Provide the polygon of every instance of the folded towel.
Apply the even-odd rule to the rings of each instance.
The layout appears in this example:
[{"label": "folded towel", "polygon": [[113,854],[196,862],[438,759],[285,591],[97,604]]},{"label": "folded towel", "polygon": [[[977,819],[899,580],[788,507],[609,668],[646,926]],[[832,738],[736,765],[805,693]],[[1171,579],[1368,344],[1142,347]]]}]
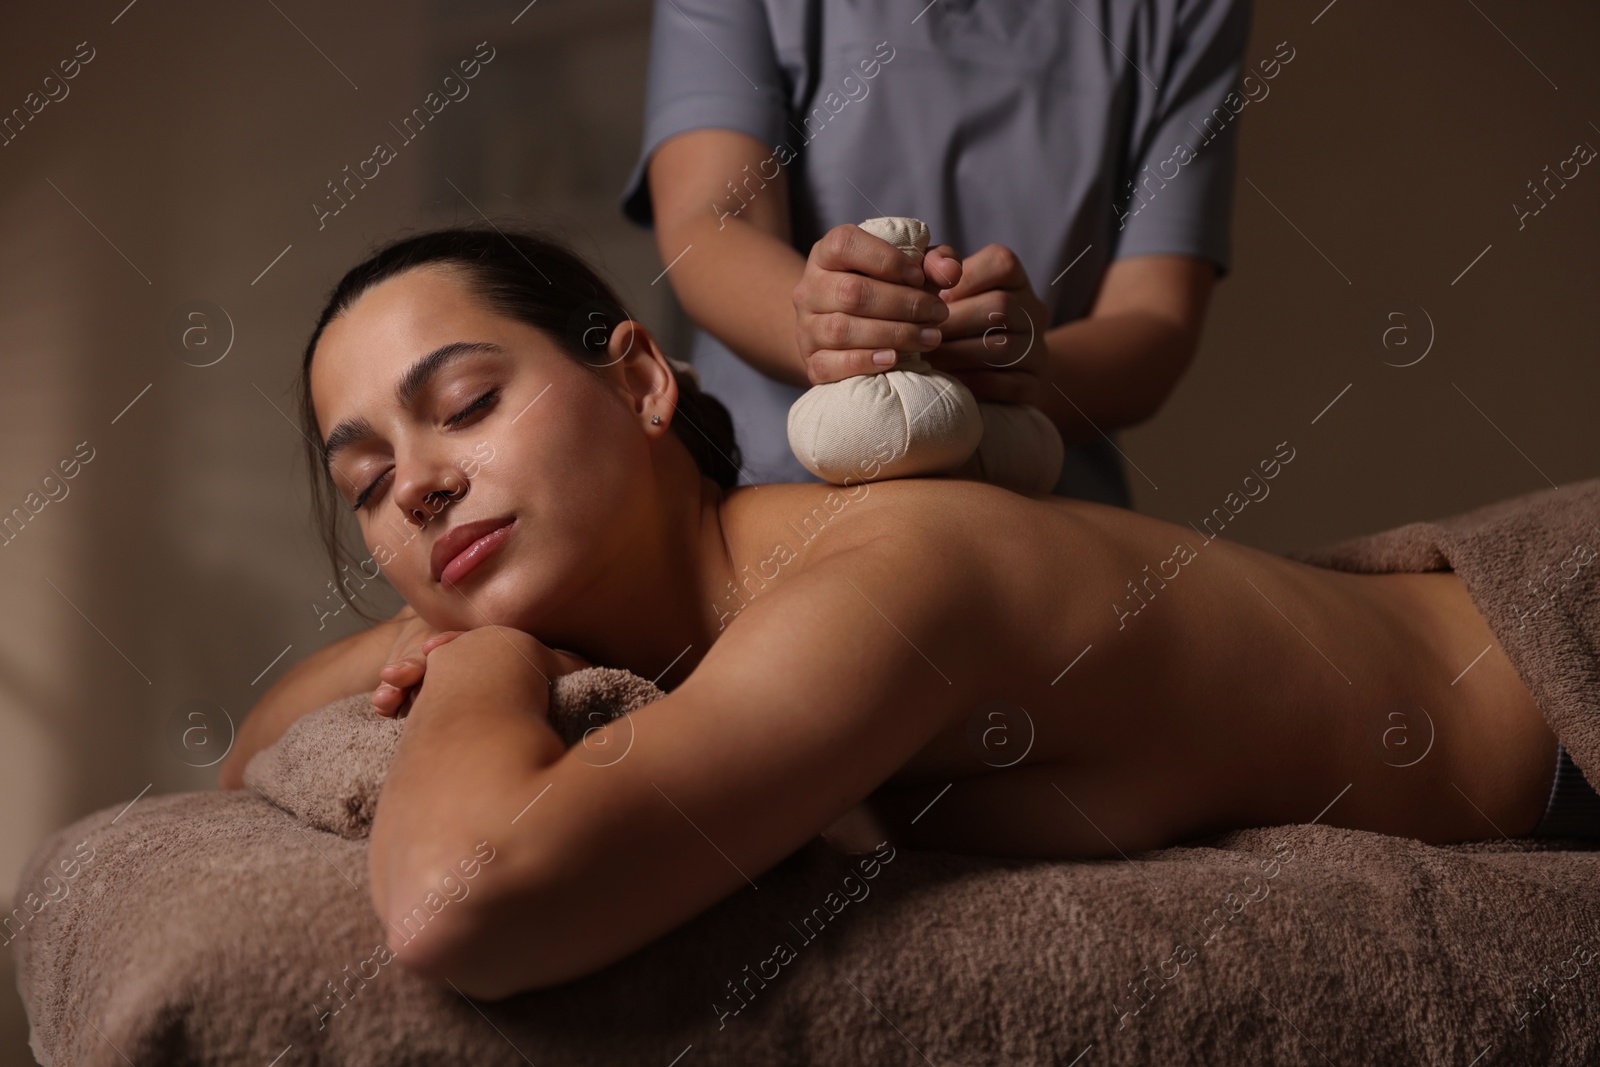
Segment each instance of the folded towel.
[{"label": "folded towel", "polygon": [[[1499,840],[1442,847],[1319,824],[1244,830],[1120,860],[1054,863],[906,851],[844,857],[817,839],[677,930],[600,972],[557,988],[482,1004],[411,975],[384,958],[385,931],[371,909],[359,817],[328,808],[329,796],[367,798],[389,739],[328,750],[325,765],[351,758],[367,766],[323,789],[312,751],[257,755],[248,771],[284,808],[244,791],[146,797],[83,817],[34,851],[0,935],[13,945],[35,1053],[44,1064],[563,1064],[567,1065],[1042,1064],[1250,1063],[1585,1064],[1600,1062],[1600,998],[1589,996],[1600,956],[1600,853],[1549,840]],[[1455,568],[1564,743],[1587,772],[1597,767],[1596,650],[1600,604],[1576,546],[1593,544],[1597,480],[1300,554],[1307,562],[1367,572]],[[307,743],[354,706],[292,728],[279,745]],[[332,831],[314,829],[292,811],[314,811]],[[363,723],[397,737],[402,723]]]},{"label": "folded towel", "polygon": [[1591,782],[1600,782],[1600,586],[1593,563],[1600,545],[1600,478],[1491,503],[1444,519],[1416,522],[1290,556],[1323,567],[1366,573],[1454,570],[1521,679],[1545,714],[1548,724]]},{"label": "folded towel", "polygon": [[[255,754],[245,766],[245,786],[313,828],[355,839],[367,838],[383,784],[408,718],[393,718],[377,714],[365,693],[338,700],[295,721],[275,743]],[[625,670],[597,667],[558,676],[552,689],[549,716],[551,726],[569,748],[583,742],[588,732],[665,695],[655,685]]]}]

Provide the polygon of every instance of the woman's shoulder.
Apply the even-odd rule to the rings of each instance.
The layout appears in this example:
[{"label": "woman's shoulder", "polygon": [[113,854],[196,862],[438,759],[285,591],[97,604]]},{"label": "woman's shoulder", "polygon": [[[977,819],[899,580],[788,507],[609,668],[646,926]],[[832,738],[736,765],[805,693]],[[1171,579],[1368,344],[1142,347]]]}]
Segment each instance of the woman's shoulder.
[{"label": "woman's shoulder", "polygon": [[[1015,592],[1021,578],[1033,569],[994,534],[1027,525],[1028,498],[987,485],[938,479],[901,479],[847,488],[819,483],[769,484],[729,494],[723,519],[735,578],[715,603],[719,636],[697,671],[743,679],[747,663],[763,663],[762,671],[812,672],[818,663],[851,663],[862,654],[862,635],[878,633],[887,624],[893,652],[875,646],[873,666],[856,663],[856,679],[943,665],[934,678],[964,694],[981,672],[969,656],[979,647],[995,654],[1020,647],[1006,640],[1004,618],[1018,602]],[[975,646],[972,630],[985,635]]]},{"label": "woman's shoulder", "polygon": [[729,494],[724,522],[735,578],[715,603],[720,633],[730,642],[720,656],[714,648],[703,664],[738,675],[746,662],[797,664],[795,671],[813,670],[816,664],[852,662],[865,634],[882,634],[896,652],[911,656],[894,670],[938,669],[931,677],[963,694],[986,683],[998,663],[1036,672],[1046,639],[1088,612],[1084,598],[1071,595],[1086,574],[1113,570],[1103,563],[1116,551],[1112,528],[1092,518],[1107,506],[1052,497],[1032,498],[980,482],[915,477],[848,487],[819,484],[769,484]]},{"label": "woman's shoulder", "polygon": [[1085,550],[1107,550],[1125,538],[1126,510],[1062,497],[1029,497],[985,483],[949,478],[910,478],[847,486],[818,483],[775,483],[734,490],[724,500],[722,522],[736,570],[748,581],[789,578],[820,569],[875,567],[887,557],[911,563],[929,576],[962,572],[998,587],[1022,574],[1039,574],[1070,545],[1079,555]]},{"label": "woman's shoulder", "polygon": [[842,486],[825,483],[774,483],[735,489],[726,496],[721,519],[731,539],[759,546],[786,541],[797,554],[805,552],[813,558],[854,547],[866,540],[894,539],[909,544],[934,539],[953,549],[965,536],[993,536],[996,529],[1031,529],[1055,522],[1060,513],[1049,501],[1027,497],[985,483],[947,478],[908,478]]}]

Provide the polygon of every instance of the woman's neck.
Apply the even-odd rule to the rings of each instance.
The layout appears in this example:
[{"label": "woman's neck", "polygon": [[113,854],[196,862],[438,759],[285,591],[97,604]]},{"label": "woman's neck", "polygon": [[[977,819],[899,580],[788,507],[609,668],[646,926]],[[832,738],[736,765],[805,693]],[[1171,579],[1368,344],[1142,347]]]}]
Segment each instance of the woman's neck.
[{"label": "woman's neck", "polygon": [[718,595],[734,578],[733,556],[723,522],[724,490],[688,462],[688,472],[678,470],[658,480],[641,528],[646,532],[588,587],[579,593],[563,624],[539,638],[547,644],[569,650],[596,665],[624,668],[669,690],[688,677],[719,633]]}]

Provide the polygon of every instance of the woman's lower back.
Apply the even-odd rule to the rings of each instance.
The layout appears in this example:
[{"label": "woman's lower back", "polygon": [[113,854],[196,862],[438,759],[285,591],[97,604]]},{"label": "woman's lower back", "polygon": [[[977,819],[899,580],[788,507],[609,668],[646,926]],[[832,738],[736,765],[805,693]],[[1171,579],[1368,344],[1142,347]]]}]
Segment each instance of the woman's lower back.
[{"label": "woman's lower back", "polygon": [[1121,509],[1062,499],[1032,500],[965,483],[914,480],[872,486],[882,510],[859,508],[864,524],[915,521],[936,525],[948,557],[985,552],[997,595],[994,620],[975,609],[971,653],[994,661],[994,694],[930,743],[873,795],[868,806],[884,828],[914,846],[1011,855],[1116,856],[1234,827],[1313,821],[1440,842],[1527,834],[1539,818],[1554,767],[1555,737],[1453,573],[1355,574],[1314,567]]}]

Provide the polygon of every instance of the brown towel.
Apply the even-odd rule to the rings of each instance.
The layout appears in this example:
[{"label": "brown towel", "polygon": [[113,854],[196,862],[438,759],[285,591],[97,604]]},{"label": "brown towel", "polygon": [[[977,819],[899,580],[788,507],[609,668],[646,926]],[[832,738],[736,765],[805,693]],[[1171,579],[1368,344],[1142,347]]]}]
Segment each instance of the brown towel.
[{"label": "brown towel", "polygon": [[1439,520],[1417,522],[1329,546],[1290,555],[1307,563],[1355,572],[1452,570],[1459,576],[1511,662],[1545,714],[1548,723],[1590,781],[1600,783],[1600,580],[1600,478],[1518,496]]},{"label": "brown towel", "polygon": [[[316,829],[246,791],[146,797],[83,817],[37,849],[18,884],[19,917],[0,931],[12,944],[36,1053],[45,1064],[407,1064],[722,1065],[885,1064],[1409,1063],[1439,1065],[1600,1062],[1600,999],[1591,995],[1600,969],[1600,852],[1566,850],[1561,842],[1501,840],[1444,847],[1320,825],[1246,829],[1120,861],[1007,861],[927,852],[846,858],[817,839],[689,923],[601,972],[558,988],[480,1004],[377,960],[385,935],[367,897],[365,842]],[[1596,582],[1572,550],[1588,541],[1600,482],[1587,483],[1302,554],[1309,561],[1367,571],[1456,568],[1573,755],[1595,767]],[[371,798],[372,766],[314,800],[315,762],[283,753],[250,769],[286,806],[353,830],[359,818],[325,808],[326,795]],[[1529,577],[1542,583],[1538,601],[1523,595]],[[297,739],[310,741],[321,721],[309,719]],[[1546,564],[1571,578],[1541,579]],[[370,760],[382,745],[351,750]]]},{"label": "brown towel", "polygon": [[[245,767],[244,785],[313,828],[355,839],[367,838],[383,782],[408,719],[384,717],[372,709],[367,694],[340,699],[297,720],[277,742],[254,755]],[[664,695],[655,685],[624,670],[596,667],[557,677],[551,696],[550,723],[568,747],[581,743],[587,732]]]}]

